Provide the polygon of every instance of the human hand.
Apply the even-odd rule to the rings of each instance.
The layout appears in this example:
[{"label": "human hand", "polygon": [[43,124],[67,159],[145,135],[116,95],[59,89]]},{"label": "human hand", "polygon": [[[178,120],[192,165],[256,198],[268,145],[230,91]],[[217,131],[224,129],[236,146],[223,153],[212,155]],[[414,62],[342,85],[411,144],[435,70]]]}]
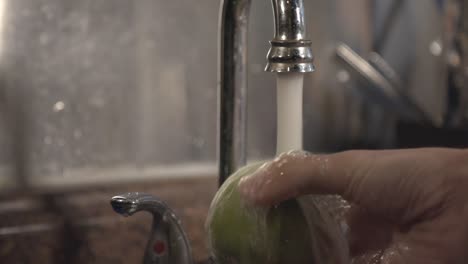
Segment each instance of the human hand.
[{"label": "human hand", "polygon": [[354,258],[354,263],[387,263],[436,264],[467,263],[468,256],[468,151],[464,150],[436,148],[422,148],[420,149],[372,151],[349,151],[327,155],[317,155],[296,151],[281,155],[276,159],[265,164],[253,174],[243,179],[239,184],[240,191],[249,202],[262,206],[273,205],[289,198],[307,194],[338,194],[351,203],[353,208],[347,213],[347,221],[349,228],[348,240],[351,254]]}]

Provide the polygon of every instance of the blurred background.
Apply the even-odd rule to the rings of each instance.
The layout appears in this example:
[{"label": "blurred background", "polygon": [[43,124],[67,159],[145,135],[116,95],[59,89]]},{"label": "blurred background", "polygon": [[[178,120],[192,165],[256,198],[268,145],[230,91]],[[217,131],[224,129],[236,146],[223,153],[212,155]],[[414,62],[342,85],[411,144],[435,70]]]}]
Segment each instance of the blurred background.
[{"label": "blurred background", "polygon": [[[144,191],[152,193],[167,201],[181,217],[192,243],[196,260],[206,259],[203,224],[207,209],[217,187],[216,146],[217,142],[218,36],[219,1],[101,0],[0,0],[0,157],[0,260],[5,263],[140,263],[149,229],[149,216],[144,215],[123,219],[113,213],[108,203],[112,195],[127,191]],[[304,91],[304,148],[314,152],[330,152],[358,148],[374,149],[431,146],[464,147],[468,145],[467,33],[468,1],[444,0],[405,1],[401,0],[305,0],[308,37],[312,39],[317,71],[306,76]],[[273,31],[273,20],[270,1],[252,0],[249,30],[247,150],[249,160],[269,159],[274,155],[276,136],[276,90],[274,74],[262,72]],[[372,78],[373,71],[363,71],[352,62],[370,61],[384,79]],[[393,97],[389,89],[398,93]]]}]

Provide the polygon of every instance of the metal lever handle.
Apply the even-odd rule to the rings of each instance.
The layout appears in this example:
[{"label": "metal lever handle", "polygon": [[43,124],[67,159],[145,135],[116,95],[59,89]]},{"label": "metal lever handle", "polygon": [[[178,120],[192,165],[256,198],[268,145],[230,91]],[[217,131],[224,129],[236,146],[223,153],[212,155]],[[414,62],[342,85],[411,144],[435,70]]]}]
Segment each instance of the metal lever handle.
[{"label": "metal lever handle", "polygon": [[135,192],[120,195],[112,197],[111,204],[115,212],[125,216],[130,216],[139,211],[147,211],[153,215],[153,220],[152,229],[145,252],[143,263],[146,264],[191,264],[193,263],[190,245],[186,235],[180,224],[180,220],[176,216],[172,210],[163,202],[154,196],[147,194]]}]

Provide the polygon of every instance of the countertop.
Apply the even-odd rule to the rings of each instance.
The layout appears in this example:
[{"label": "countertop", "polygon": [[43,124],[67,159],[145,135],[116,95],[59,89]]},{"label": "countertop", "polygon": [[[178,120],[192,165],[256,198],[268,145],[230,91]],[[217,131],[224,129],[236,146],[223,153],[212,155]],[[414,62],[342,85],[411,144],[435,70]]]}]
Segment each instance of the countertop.
[{"label": "countertop", "polygon": [[208,258],[209,254],[206,246],[204,224],[211,200],[217,188],[216,178],[208,178],[160,181],[152,183],[98,188],[89,188],[85,190],[44,195],[19,195],[11,197],[2,197],[0,209],[0,259],[5,263],[141,263],[151,224],[151,215],[144,213],[138,213],[130,217],[123,217],[114,213],[109,203],[111,197],[121,193],[137,191],[153,194],[169,204],[180,218],[191,242],[194,259],[198,263]]}]

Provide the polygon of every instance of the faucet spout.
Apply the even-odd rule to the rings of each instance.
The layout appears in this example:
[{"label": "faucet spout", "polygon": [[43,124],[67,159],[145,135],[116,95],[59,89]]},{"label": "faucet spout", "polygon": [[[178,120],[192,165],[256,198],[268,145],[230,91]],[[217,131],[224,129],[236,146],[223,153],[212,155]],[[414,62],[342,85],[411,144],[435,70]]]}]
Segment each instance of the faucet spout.
[{"label": "faucet spout", "polygon": [[274,39],[270,41],[271,47],[267,55],[267,63],[265,71],[274,72],[313,72],[314,70],[312,50],[311,45],[311,41],[306,39],[306,29],[304,15],[304,9],[303,0],[272,0],[275,25],[275,32]]}]

